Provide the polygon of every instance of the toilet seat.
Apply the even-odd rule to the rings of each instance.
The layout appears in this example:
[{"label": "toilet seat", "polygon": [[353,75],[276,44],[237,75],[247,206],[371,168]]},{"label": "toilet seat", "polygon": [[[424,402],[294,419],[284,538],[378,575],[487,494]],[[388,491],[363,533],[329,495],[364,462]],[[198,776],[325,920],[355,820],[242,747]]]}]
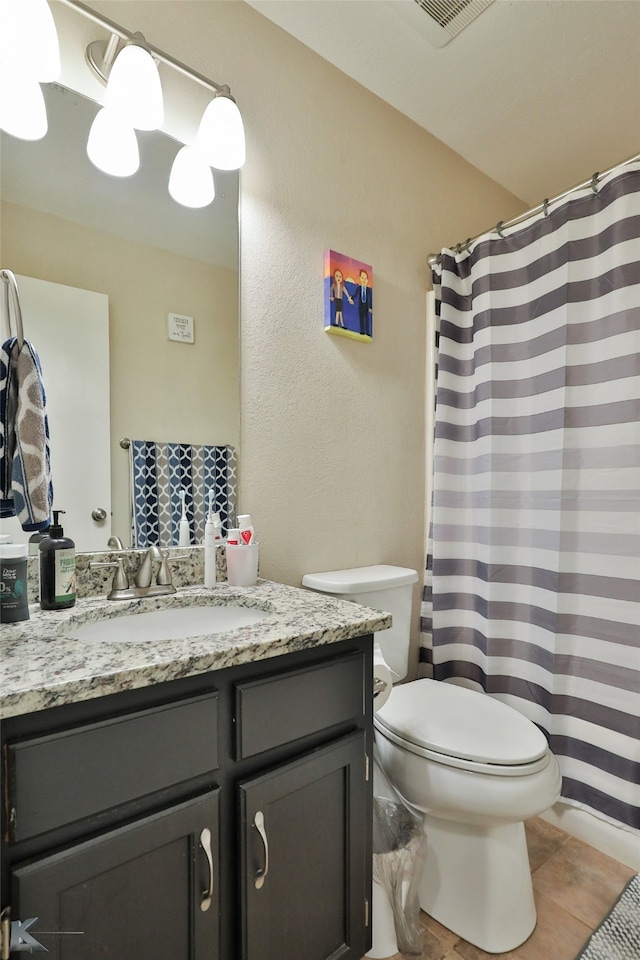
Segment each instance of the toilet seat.
[{"label": "toilet seat", "polygon": [[452,684],[423,679],[395,687],[386,703],[374,716],[375,727],[386,738],[412,753],[450,766],[494,775],[511,776],[528,775],[546,767],[550,757],[547,741],[541,731],[527,718],[509,706],[485,694]]}]

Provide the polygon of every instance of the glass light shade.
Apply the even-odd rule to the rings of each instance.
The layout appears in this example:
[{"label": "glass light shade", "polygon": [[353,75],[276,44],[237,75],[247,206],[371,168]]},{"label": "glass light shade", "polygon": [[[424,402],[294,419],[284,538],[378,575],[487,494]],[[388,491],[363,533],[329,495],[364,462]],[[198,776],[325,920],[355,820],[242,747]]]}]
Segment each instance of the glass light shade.
[{"label": "glass light shade", "polygon": [[31,141],[41,139],[46,135],[48,127],[44,97],[39,83],[34,79],[0,66],[0,89],[2,93],[0,100],[0,129],[18,138]]},{"label": "glass light shade", "polygon": [[0,63],[5,69],[10,67],[19,69],[21,73],[41,82],[48,82],[58,79],[60,72],[60,57],[58,39],[55,24],[47,0],[0,0]]},{"label": "glass light shade", "polygon": [[218,94],[208,105],[201,120],[196,143],[211,167],[222,170],[237,170],[244,164],[246,156],[244,127],[239,109],[230,97]]},{"label": "glass light shade", "polygon": [[163,121],[163,101],[161,83],[157,67],[150,53],[142,47],[134,43],[129,43],[117,55],[110,72],[106,91],[105,106],[130,126],[142,130],[151,130],[159,128]]},{"label": "glass light shade", "polygon": [[102,108],[97,114],[91,127],[87,145],[87,153],[92,163],[102,171],[113,176],[122,177],[130,176],[138,170],[140,163],[139,151],[135,131],[106,108]]},{"label": "glass light shade", "polygon": [[187,207],[198,208],[206,206],[212,202],[215,196],[215,189],[212,171],[206,160],[198,150],[190,146],[183,146],[177,154],[171,169],[169,184],[169,193],[176,202]]}]

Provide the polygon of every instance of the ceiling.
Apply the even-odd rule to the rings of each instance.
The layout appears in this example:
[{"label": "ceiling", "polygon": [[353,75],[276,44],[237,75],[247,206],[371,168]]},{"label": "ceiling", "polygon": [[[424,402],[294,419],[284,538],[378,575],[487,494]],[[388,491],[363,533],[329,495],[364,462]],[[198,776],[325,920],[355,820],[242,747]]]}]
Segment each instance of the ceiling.
[{"label": "ceiling", "polygon": [[[444,47],[435,47],[398,9],[407,0],[247,0],[252,7],[448,145],[469,162],[531,206],[557,194],[640,152],[640,0],[496,0]],[[411,16],[427,17],[418,8],[411,10]]]}]

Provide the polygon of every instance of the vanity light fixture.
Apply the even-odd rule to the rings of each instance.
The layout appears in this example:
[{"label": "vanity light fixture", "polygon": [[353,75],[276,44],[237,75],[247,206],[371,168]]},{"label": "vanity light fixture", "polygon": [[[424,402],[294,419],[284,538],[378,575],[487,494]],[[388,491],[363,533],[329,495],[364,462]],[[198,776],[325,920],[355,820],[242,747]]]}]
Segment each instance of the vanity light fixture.
[{"label": "vanity light fixture", "polygon": [[140,161],[135,130],[155,130],[162,124],[164,115],[162,91],[158,68],[141,34],[136,33],[131,40],[123,42],[115,32],[107,42],[93,41],[86,50],[86,61],[102,82],[106,84],[105,105],[97,114],[90,131],[87,146],[87,154],[94,165],[107,174],[122,177],[130,176],[138,170]]},{"label": "vanity light fixture", "polygon": [[157,66],[151,55],[141,43],[132,41],[124,46],[117,55],[110,72],[106,92],[105,107],[116,114],[131,127],[141,130],[155,130],[162,125],[164,114],[161,83]]},{"label": "vanity light fixture", "polygon": [[47,0],[2,0],[0,7],[0,104],[0,128],[13,136],[27,140],[38,140],[45,136],[47,129],[46,109],[40,83],[58,79],[60,72],[60,59],[58,39],[54,21]]},{"label": "vanity light fixture", "polygon": [[246,156],[244,129],[239,109],[230,94],[229,88],[225,87],[217,93],[205,110],[201,120],[197,138],[197,145],[211,166],[221,170],[237,170],[244,164]]},{"label": "vanity light fixture", "polygon": [[132,175],[139,169],[140,159],[138,144],[134,129],[119,117],[115,112],[104,106],[97,114],[90,129],[87,145],[87,153],[91,161],[97,168],[110,175],[118,177],[127,177]]},{"label": "vanity light fixture", "polygon": [[[195,140],[178,151],[170,176],[169,191],[174,200],[186,206],[201,207],[211,203],[215,196],[212,169],[235,170],[242,166],[246,155],[244,130],[241,116],[228,86],[220,84],[200,74],[148,43],[140,33],[132,33],[94,11],[79,0],[58,0],[110,32],[109,41],[93,41],[86,50],[86,62],[107,88],[104,111],[99,112],[94,123],[98,125],[98,133],[90,137],[91,148],[88,152],[93,163],[111,174],[114,168],[129,169],[133,167],[133,154],[130,135],[125,137],[130,149],[128,164],[106,159],[103,135],[109,125],[114,123],[111,114],[117,108],[119,117],[123,117],[117,130],[124,137],[125,123],[135,140],[134,129],[153,129],[162,123],[162,100],[158,67],[167,66],[213,92],[213,98],[205,110]],[[132,100],[142,84],[137,80],[119,76],[113,93],[111,84],[119,73],[128,74],[128,60],[135,60],[147,72],[154,68],[155,114],[152,118],[131,113]],[[107,112],[108,120],[100,115]],[[130,174],[116,173],[122,177]]]},{"label": "vanity light fixture", "polygon": [[176,202],[188,207],[197,208],[206,206],[212,202],[215,196],[214,180],[211,168],[198,148],[186,145],[181,148],[176,156],[171,170],[169,184],[169,193]]}]

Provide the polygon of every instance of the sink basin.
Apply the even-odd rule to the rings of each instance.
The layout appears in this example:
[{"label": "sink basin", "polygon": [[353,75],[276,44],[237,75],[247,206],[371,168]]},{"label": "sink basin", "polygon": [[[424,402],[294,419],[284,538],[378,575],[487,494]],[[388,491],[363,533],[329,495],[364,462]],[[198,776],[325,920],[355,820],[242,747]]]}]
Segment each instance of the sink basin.
[{"label": "sink basin", "polygon": [[265,610],[231,604],[167,608],[140,613],[132,613],[98,621],[86,623],[65,632],[67,638],[89,641],[129,643],[148,642],[179,639],[231,631],[260,622],[270,614]]}]

